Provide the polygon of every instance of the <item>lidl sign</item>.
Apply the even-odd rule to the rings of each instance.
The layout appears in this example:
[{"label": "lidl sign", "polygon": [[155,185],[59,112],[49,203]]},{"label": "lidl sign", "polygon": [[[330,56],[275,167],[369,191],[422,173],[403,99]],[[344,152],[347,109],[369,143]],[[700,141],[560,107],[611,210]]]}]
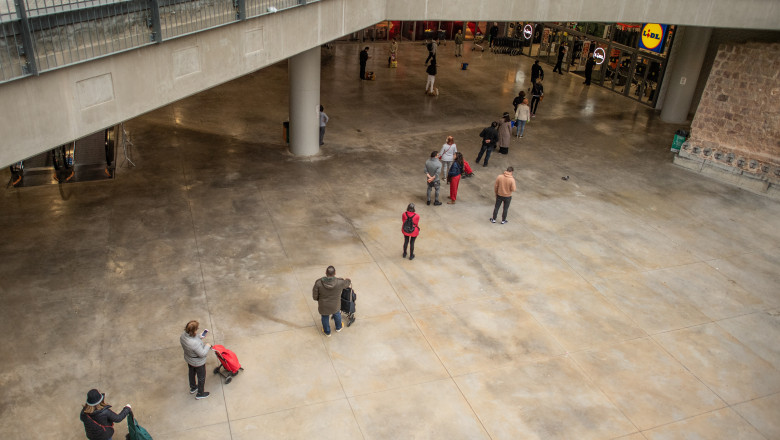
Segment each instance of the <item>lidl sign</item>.
[{"label": "lidl sign", "polygon": [[641,32],[641,37],[639,45],[639,48],[644,49],[658,53],[661,53],[663,49],[663,43],[666,35],[667,25],[648,23],[643,25]]}]

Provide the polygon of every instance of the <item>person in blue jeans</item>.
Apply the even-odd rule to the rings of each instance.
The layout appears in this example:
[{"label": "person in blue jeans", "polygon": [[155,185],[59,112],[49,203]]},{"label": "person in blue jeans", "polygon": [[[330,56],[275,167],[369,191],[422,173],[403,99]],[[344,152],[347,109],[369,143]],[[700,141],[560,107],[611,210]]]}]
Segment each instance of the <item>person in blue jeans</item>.
[{"label": "person in blue jeans", "polygon": [[351,279],[336,278],[336,269],[332,266],[328,266],[325,274],[326,276],[316,280],[313,287],[312,295],[314,300],[318,302],[318,310],[321,316],[323,331],[327,338],[331,336],[330,319],[331,315],[335,321],[336,332],[342,331],[342,324],[340,308],[341,293],[343,289],[351,285]]}]

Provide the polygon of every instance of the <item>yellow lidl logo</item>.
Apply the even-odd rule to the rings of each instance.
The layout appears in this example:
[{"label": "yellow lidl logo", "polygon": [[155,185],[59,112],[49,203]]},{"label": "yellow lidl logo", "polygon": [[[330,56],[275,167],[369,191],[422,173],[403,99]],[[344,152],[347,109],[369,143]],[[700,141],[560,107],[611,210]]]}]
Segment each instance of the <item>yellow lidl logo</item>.
[{"label": "yellow lidl logo", "polygon": [[645,49],[650,50],[657,51],[663,40],[665,26],[653,23],[648,23],[643,26],[641,34],[641,39],[642,45]]}]

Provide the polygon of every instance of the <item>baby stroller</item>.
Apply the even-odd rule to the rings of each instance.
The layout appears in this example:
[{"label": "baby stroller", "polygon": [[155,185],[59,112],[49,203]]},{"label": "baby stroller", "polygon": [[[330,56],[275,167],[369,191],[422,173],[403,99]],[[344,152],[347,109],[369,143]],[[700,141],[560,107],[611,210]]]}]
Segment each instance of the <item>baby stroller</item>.
[{"label": "baby stroller", "polygon": [[219,374],[225,378],[225,384],[229,384],[232,380],[233,377],[243,370],[239,362],[235,353],[221,345],[215,345],[211,347],[214,351],[221,364],[214,370],[214,374]]},{"label": "baby stroller", "polygon": [[350,286],[342,290],[341,297],[341,310],[346,318],[346,326],[349,327],[355,320],[355,310],[356,294],[350,284]]}]

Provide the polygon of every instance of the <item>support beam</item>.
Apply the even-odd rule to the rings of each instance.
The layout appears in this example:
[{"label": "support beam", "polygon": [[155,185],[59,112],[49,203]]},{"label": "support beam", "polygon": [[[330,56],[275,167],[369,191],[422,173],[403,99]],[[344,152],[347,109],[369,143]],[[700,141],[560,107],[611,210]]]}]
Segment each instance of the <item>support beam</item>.
[{"label": "support beam", "polygon": [[320,102],[320,80],[321,60],[320,47],[318,46],[289,58],[288,71],[290,87],[289,95],[290,137],[290,150],[294,155],[303,156],[310,156],[319,153],[319,120],[318,113]]},{"label": "support beam", "polygon": [[667,72],[664,81],[668,84],[662,110],[660,116],[663,121],[671,123],[685,123],[688,118],[689,111],[711,35],[713,28],[699,28],[687,27],[678,27],[670,59],[671,71]]}]

